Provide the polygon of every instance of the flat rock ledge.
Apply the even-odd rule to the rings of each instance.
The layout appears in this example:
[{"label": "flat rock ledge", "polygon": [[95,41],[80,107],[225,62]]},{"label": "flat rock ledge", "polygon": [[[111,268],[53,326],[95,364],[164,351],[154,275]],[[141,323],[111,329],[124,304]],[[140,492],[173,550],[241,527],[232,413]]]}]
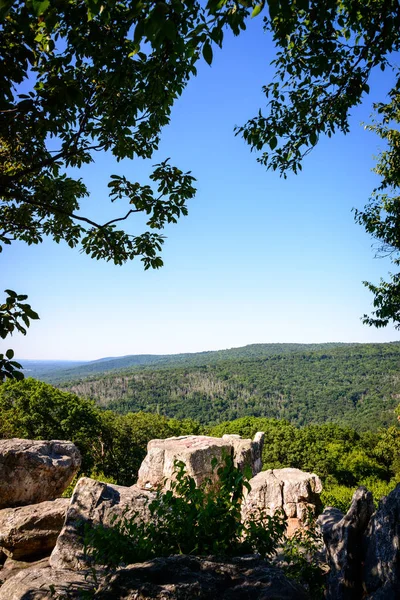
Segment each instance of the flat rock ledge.
[{"label": "flat rock ledge", "polygon": [[61,496],[70,483],[80,467],[81,457],[79,450],[72,442],[64,441],[38,441],[13,438],[0,440],[0,509],[39,503],[44,501],[53,500]]},{"label": "flat rock ledge", "polygon": [[[252,556],[228,560],[218,560],[214,558],[202,558],[179,555],[166,558],[158,558],[145,563],[130,565],[119,570],[106,580],[99,575],[100,583],[95,596],[100,600],[187,600],[197,599],[212,600],[311,600],[303,588],[287,578],[279,569],[271,567],[264,561]],[[19,573],[0,588],[0,600],[44,600],[57,598],[72,599],[80,598],[83,590],[88,591],[91,587],[91,580],[87,573],[45,568],[40,570],[23,571]]]}]

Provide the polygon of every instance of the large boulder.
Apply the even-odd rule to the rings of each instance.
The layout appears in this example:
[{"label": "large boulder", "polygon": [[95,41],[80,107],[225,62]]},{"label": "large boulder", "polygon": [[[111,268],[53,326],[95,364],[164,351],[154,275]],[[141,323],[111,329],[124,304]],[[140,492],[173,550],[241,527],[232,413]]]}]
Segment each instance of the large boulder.
[{"label": "large boulder", "polygon": [[[363,537],[374,509],[372,494],[363,487],[359,487],[354,494],[350,508],[346,515],[341,514],[337,509],[327,508],[318,519],[326,549],[327,558],[330,569],[327,580],[327,589],[326,596],[327,600],[356,600],[362,598],[362,573],[363,551]],[[384,598],[390,600],[390,597]]]},{"label": "large boulder", "polygon": [[251,488],[250,492],[246,495],[242,505],[242,519],[246,520],[252,514],[262,511],[271,516],[279,509],[287,516],[289,524],[289,535],[307,522],[309,511],[314,516],[319,505],[319,495],[322,490],[322,485],[318,475],[307,473],[295,468],[285,468],[264,471],[259,473],[249,481]]},{"label": "large boulder", "polygon": [[80,467],[81,459],[79,451],[72,442],[64,441],[39,441],[14,439],[0,440],[0,509],[38,503],[49,500],[53,500],[60,496],[70,483]]},{"label": "large boulder", "polygon": [[[307,600],[308,596],[301,586],[286,578],[280,570],[255,557],[245,557],[221,561],[211,558],[202,558],[179,555],[166,558],[158,558],[145,563],[130,565],[117,571],[105,580],[99,572],[96,596],[99,600],[168,600],[188,600],[193,598],[208,600],[217,598],[223,600]],[[53,598],[80,598],[82,590],[89,590],[92,581],[88,573],[51,569],[23,571],[7,582],[0,589],[0,600],[45,600]]]},{"label": "large boulder", "polygon": [[194,478],[198,486],[206,479],[216,479],[216,471],[212,466],[213,459],[217,460],[218,464],[222,464],[225,456],[229,455],[233,457],[234,464],[243,469],[247,464],[255,475],[261,467],[261,455],[264,436],[260,431],[253,441],[249,439],[242,439],[237,435],[225,435],[221,438],[217,438],[205,436],[183,436],[149,441],[147,448],[147,454],[139,470],[137,485],[144,489],[154,489],[162,487],[174,478],[175,461],[182,461],[185,465],[187,474]]},{"label": "large boulder", "polygon": [[369,600],[397,600],[400,596],[400,484],[388,496],[382,499],[376,512],[372,517],[365,533],[365,554],[363,562],[363,581],[364,592]]},{"label": "large boulder", "polygon": [[57,538],[62,528],[69,503],[69,499],[60,498],[60,499],[22,507],[0,509],[0,549],[8,556],[16,560],[27,559],[31,560],[35,557],[45,556],[50,554],[56,543]]},{"label": "large boulder", "polygon": [[84,530],[86,525],[97,526],[95,525],[111,526],[114,520],[124,517],[127,519],[148,520],[150,516],[148,505],[155,496],[152,492],[142,490],[136,486],[128,487],[107,484],[88,478],[81,478],[77,483],[68,508],[64,525],[58,538],[50,559],[51,566],[58,569],[68,569],[79,570],[87,567],[90,563],[84,553]]}]

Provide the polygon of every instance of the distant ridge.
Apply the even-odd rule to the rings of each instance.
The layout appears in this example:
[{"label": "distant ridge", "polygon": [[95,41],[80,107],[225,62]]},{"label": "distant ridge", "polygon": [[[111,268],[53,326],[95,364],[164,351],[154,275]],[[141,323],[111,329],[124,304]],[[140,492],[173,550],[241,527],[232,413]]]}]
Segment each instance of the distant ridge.
[{"label": "distant ridge", "polygon": [[[78,364],[71,367],[66,365],[59,368],[40,369],[40,374],[31,375],[51,383],[61,383],[116,371],[125,371],[126,369],[147,367],[200,366],[216,363],[222,361],[240,359],[253,359],[264,358],[275,355],[330,350],[340,347],[355,347],[364,345],[359,343],[328,342],[319,344],[283,343],[250,344],[242,347],[213,351],[205,351],[194,353],[186,353],[166,355],[154,355],[150,354],[128,355],[120,357],[107,357],[88,362]],[[396,345],[400,342],[391,342]]]}]

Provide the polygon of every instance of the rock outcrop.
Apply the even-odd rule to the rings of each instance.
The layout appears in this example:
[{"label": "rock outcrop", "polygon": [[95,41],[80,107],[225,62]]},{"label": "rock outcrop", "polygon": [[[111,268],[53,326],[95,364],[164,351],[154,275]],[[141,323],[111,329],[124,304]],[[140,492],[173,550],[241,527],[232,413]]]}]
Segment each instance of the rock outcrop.
[{"label": "rock outcrop", "polygon": [[327,508],[318,519],[322,530],[330,569],[327,584],[327,600],[398,600],[400,596],[400,484],[387,497],[383,498],[375,513],[371,493],[361,486],[353,496],[351,507],[346,515],[342,515],[337,509]]},{"label": "rock outcrop", "polygon": [[327,600],[354,600],[362,596],[362,572],[361,565],[363,558],[363,536],[374,510],[372,494],[363,487],[359,487],[353,496],[352,503],[348,513],[340,519],[340,511],[327,509],[319,518],[319,520],[327,553],[330,570],[328,577],[327,594]]},{"label": "rock outcrop", "polygon": [[376,512],[371,519],[366,530],[364,538],[363,573],[363,590],[369,600],[394,600],[400,598],[400,484],[388,496],[382,499]]},{"label": "rock outcrop", "polygon": [[14,439],[0,440],[0,509],[34,504],[49,500],[53,500],[62,495],[77,472],[81,463],[81,457],[79,451],[72,442],[60,441],[39,441]]},{"label": "rock outcrop", "polygon": [[136,598],[152,600],[202,598],[200,599],[243,600],[306,600],[308,597],[303,588],[294,582],[287,579],[280,569],[272,568],[264,561],[254,557],[244,557],[223,561],[210,558],[203,558],[184,556],[174,556],[167,558],[155,559],[146,563],[132,565],[118,571],[113,577],[104,590],[100,589],[99,597],[103,600],[113,600],[117,598],[124,600]]},{"label": "rock outcrop", "polygon": [[125,517],[129,519],[148,520],[150,516],[148,505],[154,497],[154,493],[140,489],[136,486],[128,487],[107,484],[88,478],[81,478],[76,486],[67,511],[65,522],[50,558],[50,565],[57,569],[70,569],[77,570],[86,568],[88,564],[83,545],[85,524],[110,526],[113,519]]},{"label": "rock outcrop", "polygon": [[319,495],[322,490],[322,485],[318,476],[292,468],[284,468],[264,471],[259,473],[249,481],[251,489],[246,496],[242,505],[242,517],[245,521],[248,516],[261,510],[272,516],[279,508],[288,517],[289,534],[293,533],[296,529],[303,526],[307,521],[308,513],[315,515],[320,503]]},{"label": "rock outcrop", "polygon": [[248,465],[252,470],[254,476],[261,467],[261,457],[263,442],[263,433],[256,433],[255,440],[243,439],[236,435],[226,435],[221,438],[216,438],[205,436],[183,436],[149,441],[147,448],[148,452],[139,470],[137,485],[144,489],[155,489],[164,486],[166,481],[171,481],[174,475],[175,468],[174,461],[181,461],[185,464],[187,473],[192,477],[198,486],[207,478],[216,479],[216,470],[212,468],[212,462],[215,458],[219,464],[223,463],[224,456],[232,455],[235,466],[242,468]]},{"label": "rock outcrop", "polygon": [[[149,562],[132,565],[120,569],[105,583],[101,576],[96,596],[99,600],[159,600],[174,599],[187,600],[195,598],[206,600],[216,599],[225,600],[308,600],[308,596],[302,587],[285,577],[279,569],[271,568],[266,562],[255,557],[245,557],[222,561],[211,558],[202,558],[179,555],[166,558],[157,558]],[[52,569],[22,571],[11,580],[8,580],[0,590],[0,600],[42,600],[60,597],[72,599],[79,598],[82,591],[90,589],[90,577],[85,578],[86,573]],[[53,586],[53,595],[49,592]]]},{"label": "rock outcrop", "polygon": [[60,498],[56,500],[43,502],[38,504],[14,508],[8,508],[0,510],[0,550],[10,557],[17,560],[26,559],[32,560],[36,557],[49,555],[54,547],[58,536],[62,528],[69,503],[69,499]]}]

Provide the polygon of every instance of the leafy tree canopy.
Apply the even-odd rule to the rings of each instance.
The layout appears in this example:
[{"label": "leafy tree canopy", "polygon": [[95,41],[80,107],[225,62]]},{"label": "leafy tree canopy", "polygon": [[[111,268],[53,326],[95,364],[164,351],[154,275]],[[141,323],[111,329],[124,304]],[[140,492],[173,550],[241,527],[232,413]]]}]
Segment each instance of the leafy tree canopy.
[{"label": "leafy tree canopy", "polygon": [[[387,143],[387,149],[380,153],[375,171],[382,179],[364,210],[355,212],[355,218],[380,244],[379,252],[389,255],[397,268],[400,263],[400,210],[399,206],[400,150],[398,125],[400,121],[400,82],[399,71],[393,58],[400,47],[400,12],[397,0],[302,0],[286,1],[268,0],[269,16],[264,19],[265,29],[271,33],[277,49],[277,54],[273,64],[275,68],[275,79],[263,88],[267,102],[266,109],[236,130],[254,150],[262,152],[258,160],[269,169],[277,170],[285,177],[290,169],[296,173],[302,169],[302,161],[324,134],[330,137],[337,132],[348,133],[350,112],[368,92],[370,75],[375,68],[392,69],[397,79],[393,89],[384,91],[389,94],[389,101],[375,104],[376,120],[369,128]],[[379,285],[363,282],[374,295],[374,310],[372,316],[364,315],[364,323],[378,327],[386,326],[391,321],[400,329],[400,273],[391,274],[388,282],[381,281]]]},{"label": "leafy tree canopy", "polygon": [[109,411],[102,411],[93,401],[81,398],[74,394],[63,392],[45,383],[28,378],[23,381],[6,381],[0,387],[0,438],[47,439],[69,439],[77,445],[82,455],[82,472],[87,475],[99,473],[114,480],[123,485],[132,485],[136,479],[139,467],[146,454],[148,440],[156,438],[162,438],[191,433],[195,434],[199,433],[199,424],[189,419],[180,421],[153,414],[138,413],[122,416]]}]

